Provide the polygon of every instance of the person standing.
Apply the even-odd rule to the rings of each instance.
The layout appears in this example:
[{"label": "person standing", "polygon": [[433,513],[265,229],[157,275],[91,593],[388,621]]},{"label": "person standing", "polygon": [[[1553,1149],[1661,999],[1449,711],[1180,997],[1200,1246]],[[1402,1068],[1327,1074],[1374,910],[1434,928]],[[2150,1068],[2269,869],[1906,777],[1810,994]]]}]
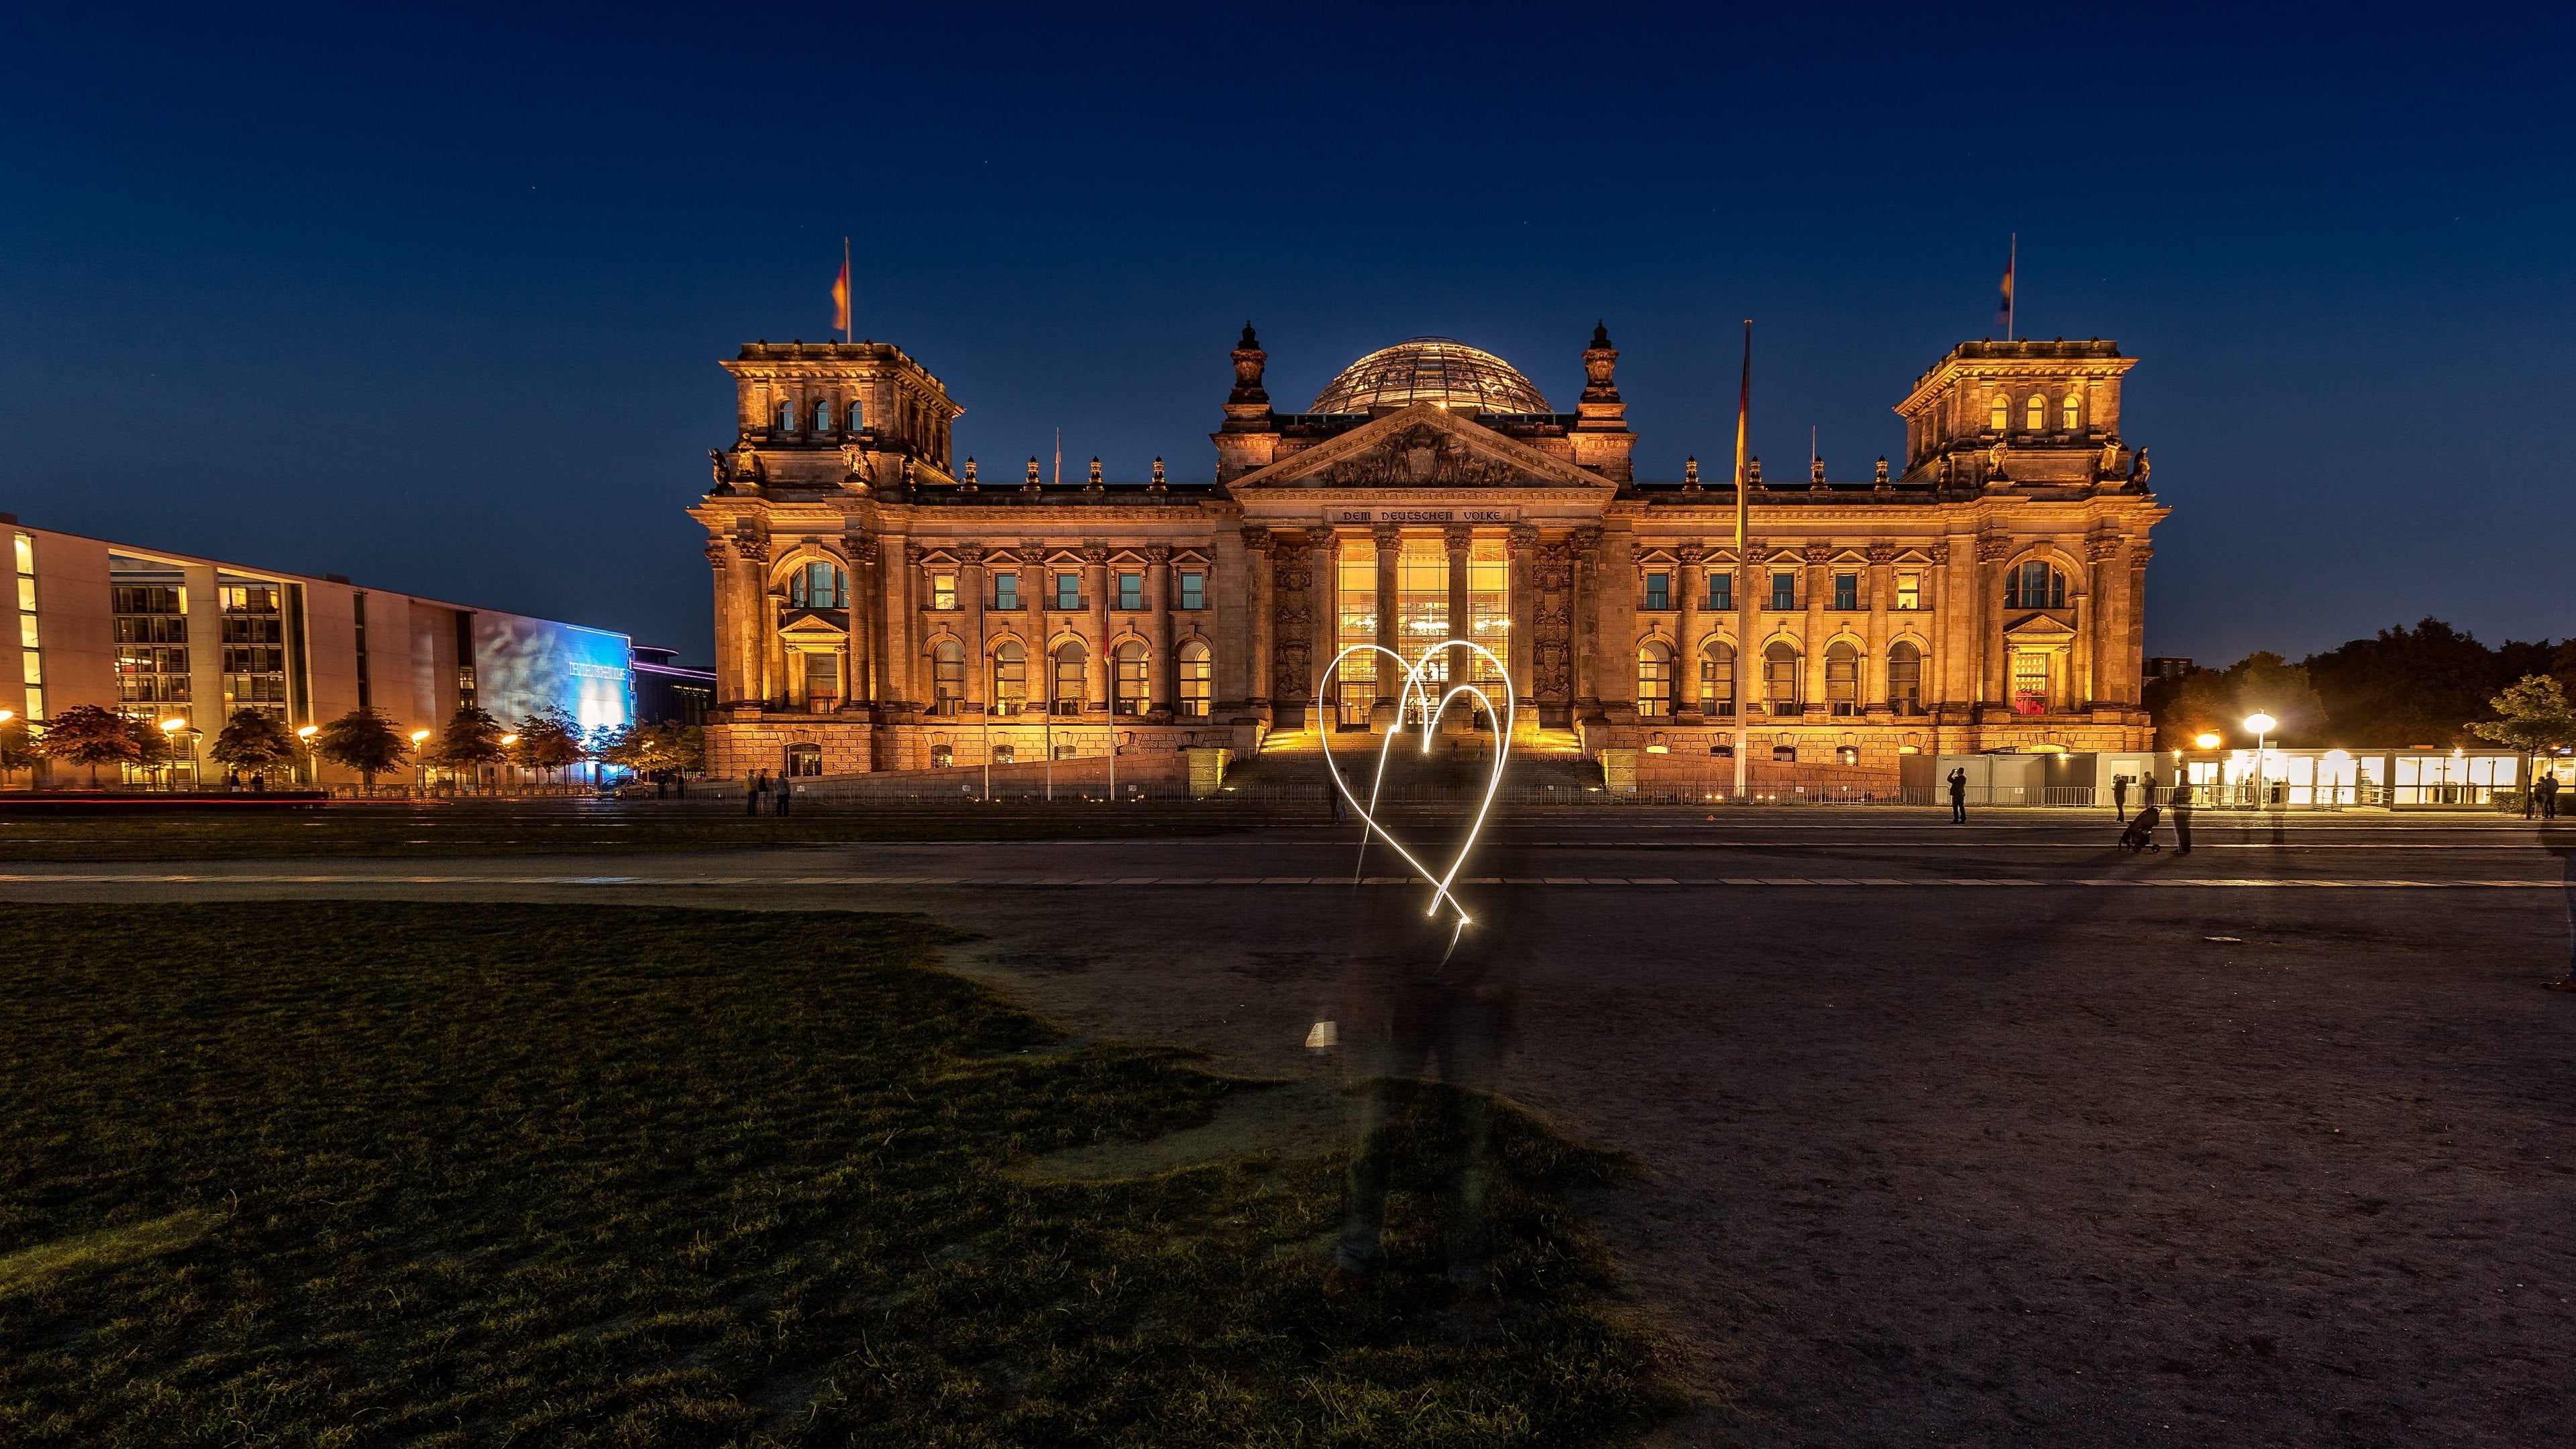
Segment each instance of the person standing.
[{"label": "person standing", "polygon": [[2543,774],[2536,783],[2535,789],[2540,805],[2540,818],[2553,821],[2556,817],[2555,802],[2560,789],[2560,783],[2554,774]]},{"label": "person standing", "polygon": [[2176,855],[2188,854],[2191,850],[2192,801],[2193,787],[2188,783],[2178,781],[2171,789],[2169,809],[2177,840]]},{"label": "person standing", "polygon": [[2156,802],[2156,782],[2152,767],[2141,777],[2141,802],[2142,808],[2154,806]]},{"label": "person standing", "polygon": [[2115,775],[2112,784],[2112,791],[2115,807],[2115,817],[2124,824],[2126,820],[2125,808],[2129,778],[2125,775]]},{"label": "person standing", "polygon": [[1967,779],[1964,767],[1956,767],[1947,778],[1953,823],[1966,823],[1965,799]]}]

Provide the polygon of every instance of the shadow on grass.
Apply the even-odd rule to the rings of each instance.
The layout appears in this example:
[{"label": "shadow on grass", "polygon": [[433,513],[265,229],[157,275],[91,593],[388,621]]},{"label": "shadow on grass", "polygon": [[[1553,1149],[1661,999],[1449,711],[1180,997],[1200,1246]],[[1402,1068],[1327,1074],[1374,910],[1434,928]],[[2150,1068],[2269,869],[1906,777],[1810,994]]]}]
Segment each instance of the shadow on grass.
[{"label": "shadow on grass", "polygon": [[0,1442],[63,1445],[253,1442],[332,1444],[1579,1444],[1626,1439],[1673,1405],[1659,1358],[1606,1304],[1607,1266],[1562,1197],[1626,1169],[1509,1111],[1498,1126],[1501,1313],[1470,1326],[1444,1295],[1428,1198],[1399,1177],[1380,1280],[1341,1297],[1319,1292],[1344,1166],[1337,1153],[1246,1154],[1133,1178],[1032,1176],[1029,1163],[1199,1127],[1250,1084],[1209,1074],[1180,1051],[1106,1044],[1048,1053],[1049,1025],[930,963],[947,934],[917,918],[546,907],[281,904],[12,908],[18,962],[0,981],[1,1264],[20,1266],[0,1278]]}]

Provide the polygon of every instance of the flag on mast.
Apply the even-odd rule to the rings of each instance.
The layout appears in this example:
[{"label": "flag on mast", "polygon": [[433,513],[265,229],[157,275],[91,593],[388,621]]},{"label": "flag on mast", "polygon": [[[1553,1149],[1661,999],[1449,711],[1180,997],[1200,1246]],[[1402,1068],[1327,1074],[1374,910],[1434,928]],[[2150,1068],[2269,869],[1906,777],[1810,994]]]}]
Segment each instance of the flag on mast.
[{"label": "flag on mast", "polygon": [[851,291],[849,243],[845,236],[843,265],[831,290],[831,294],[835,308],[835,327],[844,332],[844,341],[848,341],[852,325],[851,312]]},{"label": "flag on mast", "polygon": [[1998,317],[1998,322],[2007,333],[2007,340],[2013,340],[2015,323],[2014,310],[2015,271],[2017,264],[2017,233],[2013,233],[2009,246],[2007,267],[2002,278]]}]

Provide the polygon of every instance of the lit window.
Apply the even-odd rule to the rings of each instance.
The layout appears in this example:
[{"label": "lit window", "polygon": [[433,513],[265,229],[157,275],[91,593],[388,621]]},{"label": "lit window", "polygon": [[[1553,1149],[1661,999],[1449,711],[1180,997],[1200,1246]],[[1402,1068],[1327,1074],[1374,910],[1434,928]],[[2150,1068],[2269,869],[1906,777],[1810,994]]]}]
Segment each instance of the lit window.
[{"label": "lit window", "polygon": [[1895,578],[1895,609],[1902,611],[1912,611],[1921,609],[1920,574],[1909,571],[1898,573]]},{"label": "lit window", "polygon": [[954,639],[943,639],[933,649],[933,714],[954,715],[964,695],[965,658],[962,643]]},{"label": "lit window", "polygon": [[1205,576],[1202,572],[1188,571],[1180,574],[1180,608],[1187,610],[1203,609],[1205,605]]},{"label": "lit window", "polygon": [[1832,715],[1848,717],[1858,713],[1858,680],[1859,658],[1856,647],[1846,641],[1829,645],[1827,653],[1827,697]]},{"label": "lit window", "polygon": [[1667,572],[1648,572],[1645,576],[1645,608],[1650,611],[1662,611],[1671,609],[1671,575]]},{"label": "lit window", "polygon": [[1763,703],[1767,712],[1776,715],[1796,715],[1802,713],[1799,684],[1800,661],[1796,647],[1784,639],[1768,645],[1764,653]]},{"label": "lit window", "polygon": [[992,713],[1015,716],[1025,709],[1027,700],[1026,651],[1018,641],[1006,640],[995,647],[993,659]]},{"label": "lit window", "polygon": [[1890,646],[1887,655],[1887,693],[1890,706],[1894,713],[1904,717],[1923,714],[1920,689],[1921,653],[1915,644],[1900,641]]},{"label": "lit window", "polygon": [[931,750],[930,761],[931,767],[937,769],[954,767],[954,748],[952,744],[935,744]]},{"label": "lit window", "polygon": [[1797,756],[1797,750],[1795,744],[1775,744],[1772,748],[1772,757],[1775,762],[1795,763]]},{"label": "lit window", "polygon": [[1775,611],[1793,611],[1796,607],[1796,571],[1775,571],[1771,576],[1771,601],[1769,607]]},{"label": "lit window", "polygon": [[1713,611],[1729,611],[1733,610],[1732,593],[1733,572],[1731,567],[1723,570],[1712,568],[1706,577],[1707,593],[1707,607]]},{"label": "lit window", "polygon": [[2036,432],[2044,430],[2046,423],[2046,400],[2044,394],[2034,393],[2027,400],[2025,422],[2026,430]]},{"label": "lit window", "polygon": [[1735,711],[1734,667],[1735,653],[1732,646],[1721,640],[1712,639],[1703,647],[1700,663],[1700,706],[1702,714],[1710,716],[1732,716]]},{"label": "lit window", "polygon": [[2064,397],[2061,410],[2061,427],[2063,431],[2072,432],[2079,431],[2081,424],[2081,404],[2079,391],[2070,390]]},{"label": "lit window", "polygon": [[1149,684],[1147,647],[1139,641],[1131,640],[1118,646],[1113,655],[1113,709],[1116,714],[1134,716],[1144,713]]},{"label": "lit window", "polygon": [[1854,573],[1838,573],[1833,576],[1834,609],[1844,611],[1857,610],[1860,606],[1858,600],[1858,575]]},{"label": "lit window", "polygon": [[2048,687],[2048,654],[2036,652],[2015,652],[2012,664],[2012,710],[2018,714],[2037,714],[2046,712]]},{"label": "lit window", "polygon": [[1999,391],[1992,396],[1988,425],[1991,430],[2001,432],[2009,427],[2009,402],[2005,394]]},{"label": "lit window", "polygon": [[1856,766],[1860,763],[1858,747],[1853,746],[1839,746],[1836,751],[1836,760],[1838,764],[1849,766]]},{"label": "lit window", "polygon": [[1002,572],[994,575],[994,598],[993,607],[998,610],[1016,610],[1020,608],[1018,593],[1018,574],[1011,572]]},{"label": "lit window", "polygon": [[1008,743],[995,743],[991,750],[991,762],[998,765],[1010,765],[1016,763],[1015,745]]},{"label": "lit window", "polygon": [[958,607],[957,576],[954,572],[934,572],[931,576],[931,607],[935,610],[953,610]]},{"label": "lit window", "polygon": [[1122,610],[1139,610],[1145,607],[1142,573],[1121,572],[1116,575],[1118,608]]},{"label": "lit window", "polygon": [[2066,580],[2062,571],[2040,561],[2031,561],[2007,571],[2005,608],[2065,608]]},{"label": "lit window", "polygon": [[1054,574],[1055,590],[1055,601],[1053,607],[1062,611],[1073,611],[1082,608],[1079,572],[1065,571]]},{"label": "lit window", "polygon": [[1081,709],[1085,686],[1084,680],[1087,655],[1080,641],[1068,640],[1058,646],[1052,657],[1052,710],[1060,714],[1078,714]]},{"label": "lit window", "polygon": [[828,562],[816,561],[802,565],[789,576],[789,601],[792,608],[835,609],[847,607],[847,575],[836,565]]},{"label": "lit window", "polygon": [[804,652],[802,660],[807,708],[815,712],[827,712],[837,707],[839,693],[838,682],[838,659],[834,653],[817,651]]},{"label": "lit window", "polygon": [[1640,717],[1652,718],[1665,716],[1670,710],[1672,658],[1670,649],[1660,641],[1648,641],[1638,653],[1637,712]]},{"label": "lit window", "polygon": [[1192,641],[1181,646],[1178,656],[1179,713],[1186,717],[1205,718],[1212,712],[1212,654],[1205,642]]}]

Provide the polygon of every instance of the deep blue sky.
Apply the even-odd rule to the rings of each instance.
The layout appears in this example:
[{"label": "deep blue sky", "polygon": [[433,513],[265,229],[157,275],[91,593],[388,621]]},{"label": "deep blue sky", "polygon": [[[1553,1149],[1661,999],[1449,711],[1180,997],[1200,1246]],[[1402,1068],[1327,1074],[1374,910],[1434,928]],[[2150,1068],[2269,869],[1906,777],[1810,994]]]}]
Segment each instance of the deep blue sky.
[{"label": "deep blue sky", "polygon": [[1414,333],[1451,334],[1502,353],[1570,407],[1592,321],[1608,319],[1648,478],[1730,446],[1736,318],[1758,319],[1756,450],[1794,470],[1814,424],[1837,477],[1901,448],[1892,403],[1953,342],[1988,334],[2007,232],[2020,232],[2025,334],[2116,337],[2134,356],[2125,424],[2173,509],[2151,575],[2148,650],[2224,662],[2261,646],[2295,655],[2431,612],[2491,638],[2576,634],[2569,432],[2576,298],[2565,9],[2306,13],[2083,6],[1620,10],[1609,6],[977,11],[946,6],[627,8],[531,20],[541,8],[287,15],[20,5],[0,20],[11,80],[0,92],[0,505],[38,523],[599,625],[707,654],[706,572],[685,507],[730,431],[731,390],[715,363],[748,338],[822,338],[842,234],[856,238],[859,332],[905,345],[967,406],[958,445],[1007,477],[1062,424],[1066,454],[1135,478],[1161,453],[1179,478],[1206,478],[1235,329],[1258,321],[1279,406],[1299,407],[1351,357]]}]

